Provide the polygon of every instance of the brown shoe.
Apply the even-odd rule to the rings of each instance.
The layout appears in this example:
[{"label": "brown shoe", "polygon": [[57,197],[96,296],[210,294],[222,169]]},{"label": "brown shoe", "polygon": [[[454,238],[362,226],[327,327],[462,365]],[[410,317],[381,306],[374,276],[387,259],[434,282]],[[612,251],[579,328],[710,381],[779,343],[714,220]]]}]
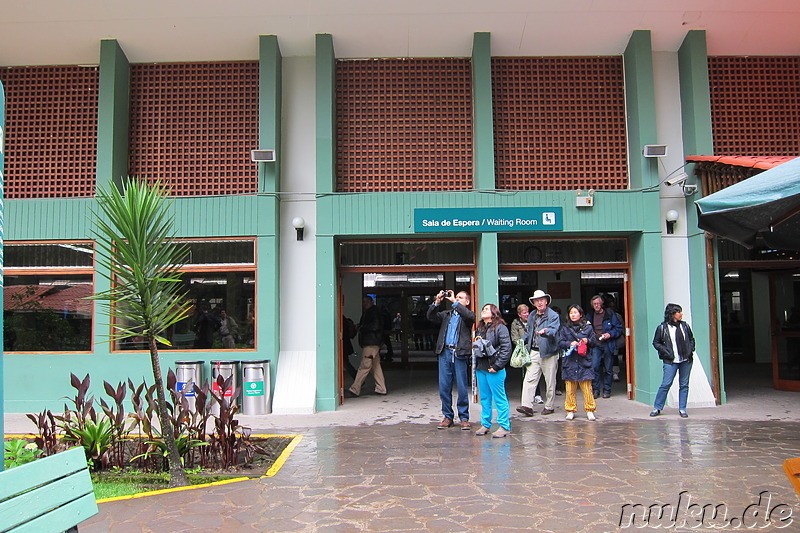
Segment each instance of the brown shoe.
[{"label": "brown shoe", "polygon": [[525,406],[520,406],[516,408],[516,411],[524,415],[525,416],[530,417],[534,415],[534,411],[531,407]]},{"label": "brown shoe", "polygon": [[491,429],[484,426],[481,426],[475,433],[476,436],[483,436],[488,434],[490,430]]},{"label": "brown shoe", "polygon": [[542,410],[542,415],[549,415],[554,413],[554,411],[555,410],[546,408]]},{"label": "brown shoe", "polygon": [[445,417],[439,424],[436,429],[445,429],[451,427],[453,424],[453,420]]},{"label": "brown shoe", "polygon": [[468,421],[464,420],[461,420],[460,422],[460,426],[461,430],[463,430],[467,431],[471,430],[471,425]]},{"label": "brown shoe", "polygon": [[492,432],[492,437],[495,438],[503,438],[510,434],[510,431],[508,431],[500,427],[493,434]]}]

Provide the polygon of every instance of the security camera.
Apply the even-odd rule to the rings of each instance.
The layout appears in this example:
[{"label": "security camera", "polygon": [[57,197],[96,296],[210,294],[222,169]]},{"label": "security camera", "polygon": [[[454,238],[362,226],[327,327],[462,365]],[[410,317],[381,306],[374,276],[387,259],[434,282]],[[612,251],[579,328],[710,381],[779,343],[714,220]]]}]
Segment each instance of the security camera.
[{"label": "security camera", "polygon": [[667,179],[666,179],[664,183],[669,186],[679,185],[685,182],[689,177],[687,173],[683,172],[675,176]]}]

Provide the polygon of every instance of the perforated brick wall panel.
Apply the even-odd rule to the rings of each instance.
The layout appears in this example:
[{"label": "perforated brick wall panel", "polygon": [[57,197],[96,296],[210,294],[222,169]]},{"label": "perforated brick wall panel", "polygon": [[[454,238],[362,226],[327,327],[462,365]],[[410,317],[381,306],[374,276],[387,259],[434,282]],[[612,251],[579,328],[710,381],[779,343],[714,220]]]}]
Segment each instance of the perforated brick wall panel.
[{"label": "perforated brick wall panel", "polygon": [[258,62],[227,62],[223,63],[142,64],[131,65],[131,107],[129,175],[159,181],[171,189],[171,195],[178,196],[219,195],[257,192],[258,165],[250,160],[250,151],[258,147]]},{"label": "perforated brick wall panel", "polygon": [[492,59],[495,137],[495,161],[498,189],[528,190],[623,189],[628,188],[628,176],[624,84],[622,57],[528,57],[496,58]]},{"label": "perforated brick wall panel", "polygon": [[719,57],[708,57],[714,155],[800,155],[800,57]]},{"label": "perforated brick wall panel", "polygon": [[337,173],[336,189],[342,192],[461,190],[472,188],[472,113],[470,60],[457,58],[409,59],[339,60],[336,67],[337,145],[336,167]]},{"label": "perforated brick wall panel", "polygon": [[6,198],[20,199],[28,198],[83,197],[94,195],[96,168],[98,72],[96,67],[63,66],[45,66],[41,67],[13,67],[0,69],[0,79],[3,83],[6,95],[5,168],[4,194]]}]

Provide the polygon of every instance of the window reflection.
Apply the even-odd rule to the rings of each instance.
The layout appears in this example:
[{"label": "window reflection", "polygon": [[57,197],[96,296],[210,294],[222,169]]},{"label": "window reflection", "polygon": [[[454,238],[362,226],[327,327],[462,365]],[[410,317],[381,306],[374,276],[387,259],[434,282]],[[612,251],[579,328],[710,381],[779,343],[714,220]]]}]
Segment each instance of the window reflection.
[{"label": "window reflection", "polygon": [[92,301],[85,298],[93,294],[92,275],[9,275],[5,276],[4,301],[4,350],[8,352],[74,351],[87,351],[91,349]]},{"label": "window reflection", "polygon": [[[253,349],[255,345],[255,270],[249,270],[238,272],[221,272],[211,271],[182,273],[181,278],[187,290],[187,297],[193,304],[189,316],[171,327],[164,335],[173,345],[158,344],[159,350],[230,349]],[[146,350],[147,346],[142,338],[131,338],[116,342],[118,350]],[[223,328],[223,310],[226,320]]]}]

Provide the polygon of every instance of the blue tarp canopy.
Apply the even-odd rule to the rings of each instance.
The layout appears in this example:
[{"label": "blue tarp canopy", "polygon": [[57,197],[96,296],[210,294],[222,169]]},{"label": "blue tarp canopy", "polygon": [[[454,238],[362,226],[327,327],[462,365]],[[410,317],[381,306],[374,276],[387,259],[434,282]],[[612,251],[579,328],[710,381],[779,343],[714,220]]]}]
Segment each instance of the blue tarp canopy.
[{"label": "blue tarp canopy", "polygon": [[698,226],[702,229],[750,248],[757,246],[764,246],[773,249],[800,250],[800,158],[791,160],[696,201],[698,213]]}]

